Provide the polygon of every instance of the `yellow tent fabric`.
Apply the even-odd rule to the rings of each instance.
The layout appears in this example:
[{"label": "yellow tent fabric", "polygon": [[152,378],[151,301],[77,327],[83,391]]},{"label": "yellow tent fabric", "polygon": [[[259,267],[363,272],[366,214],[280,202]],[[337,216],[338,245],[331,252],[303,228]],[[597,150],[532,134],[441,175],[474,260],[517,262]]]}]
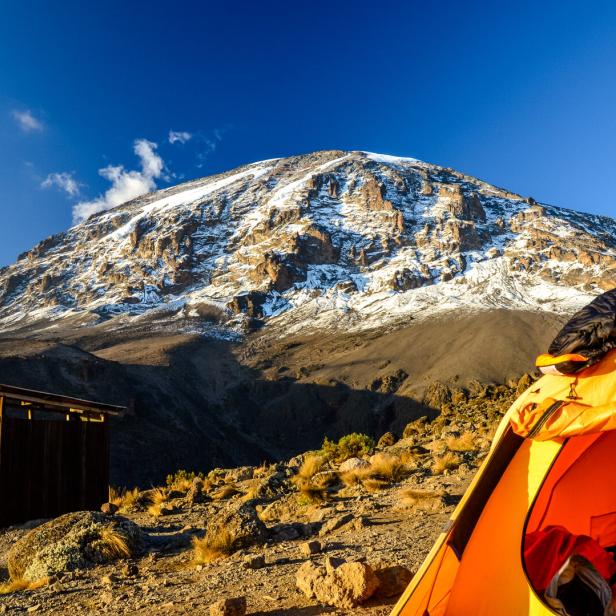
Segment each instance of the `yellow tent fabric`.
[{"label": "yellow tent fabric", "polygon": [[609,352],[597,363],[574,375],[546,374],[521,395],[503,419],[498,429],[490,452],[427,558],[392,612],[396,616],[533,616],[554,614],[532,586],[526,575],[523,554],[525,534],[553,524],[563,525],[569,532],[591,536],[603,546],[616,545],[616,491],[612,486],[616,471],[616,349]]}]

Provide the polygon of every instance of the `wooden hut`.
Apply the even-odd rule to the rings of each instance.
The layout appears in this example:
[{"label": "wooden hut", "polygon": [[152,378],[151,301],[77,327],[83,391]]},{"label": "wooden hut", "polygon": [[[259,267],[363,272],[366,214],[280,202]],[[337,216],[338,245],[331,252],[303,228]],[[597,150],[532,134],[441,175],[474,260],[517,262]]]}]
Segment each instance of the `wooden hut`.
[{"label": "wooden hut", "polygon": [[0,527],[33,519],[53,517],[71,511],[98,509],[108,498],[109,466],[109,417],[123,415],[126,408],[0,384]]}]

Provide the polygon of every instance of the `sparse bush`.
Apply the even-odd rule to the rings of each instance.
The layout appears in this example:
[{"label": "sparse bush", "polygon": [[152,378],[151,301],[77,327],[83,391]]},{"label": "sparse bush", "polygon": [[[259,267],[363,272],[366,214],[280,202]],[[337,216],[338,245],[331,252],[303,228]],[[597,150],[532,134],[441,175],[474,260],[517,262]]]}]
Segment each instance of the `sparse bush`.
[{"label": "sparse bush", "polygon": [[320,453],[327,459],[339,463],[353,457],[361,457],[370,455],[374,450],[375,444],[373,439],[365,434],[356,433],[352,433],[340,438],[338,442],[330,441],[326,436]]},{"label": "sparse bush", "polygon": [[447,470],[452,470],[457,468],[461,463],[461,458],[456,453],[452,452],[447,452],[442,455],[434,457],[434,462],[432,468],[432,473],[436,475],[442,474]]},{"label": "sparse bush", "polygon": [[235,537],[228,529],[223,529],[213,537],[193,538],[193,556],[192,561],[194,565],[206,564],[230,555],[234,552]]},{"label": "sparse bush", "polygon": [[475,451],[477,450],[477,446],[474,433],[468,430],[458,437],[451,437],[446,440],[447,448],[451,451],[460,452]]}]

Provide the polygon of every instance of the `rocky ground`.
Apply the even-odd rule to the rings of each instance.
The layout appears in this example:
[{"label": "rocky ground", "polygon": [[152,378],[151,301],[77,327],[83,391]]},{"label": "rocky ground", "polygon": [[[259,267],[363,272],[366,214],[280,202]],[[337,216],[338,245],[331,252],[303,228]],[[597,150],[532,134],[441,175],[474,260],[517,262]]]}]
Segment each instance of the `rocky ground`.
[{"label": "rocky ground", "polygon": [[[216,469],[203,477],[181,472],[169,478],[167,486],[144,491],[113,492],[103,511],[68,514],[52,521],[38,521],[0,531],[0,576],[5,579],[0,594],[0,613],[83,614],[275,614],[302,615],[349,612],[375,615],[388,613],[430,548],[488,449],[494,427],[517,393],[531,382],[527,377],[500,387],[478,385],[459,391],[436,384],[426,393],[441,414],[409,423],[401,435],[385,434],[376,446],[358,436],[348,438],[284,462],[231,469]],[[240,599],[236,606],[215,603],[234,598]]]}]

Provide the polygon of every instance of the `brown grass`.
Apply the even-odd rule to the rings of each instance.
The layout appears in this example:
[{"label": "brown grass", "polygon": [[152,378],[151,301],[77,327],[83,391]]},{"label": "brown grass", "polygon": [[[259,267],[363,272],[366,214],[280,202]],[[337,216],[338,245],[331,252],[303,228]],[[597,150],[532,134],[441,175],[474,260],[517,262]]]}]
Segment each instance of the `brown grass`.
[{"label": "brown grass", "polygon": [[320,472],[325,464],[326,460],[323,456],[321,456],[310,454],[304,460],[296,476],[302,480],[312,479],[316,474]]},{"label": "brown grass", "polygon": [[109,488],[109,502],[114,504],[119,507],[119,512],[125,512],[131,508],[138,501],[139,495],[139,489],[135,488],[131,490],[124,488],[115,488],[111,486]]},{"label": "brown grass", "polygon": [[193,538],[193,554],[192,563],[195,565],[206,564],[231,555],[234,551],[234,547],[235,537],[228,530],[224,529],[213,538],[203,537],[205,538]]},{"label": "brown grass", "polygon": [[328,497],[327,490],[323,487],[316,485],[309,480],[306,480],[302,483],[296,484],[299,492],[303,500],[311,504],[315,504],[326,501]]},{"label": "brown grass", "polygon": [[447,452],[442,455],[435,456],[432,468],[432,473],[436,475],[443,474],[447,470],[452,470],[457,468],[461,464],[461,460],[460,456],[453,452]]},{"label": "brown grass", "polygon": [[390,454],[381,453],[373,455],[370,466],[367,470],[368,477],[372,479],[379,479],[388,482],[397,482],[402,478],[406,469],[399,456]]},{"label": "brown grass", "polygon": [[48,584],[48,578],[43,578],[32,582],[22,579],[9,580],[8,582],[0,584],[0,595],[5,595],[17,592],[36,590]]},{"label": "brown grass", "polygon": [[458,437],[451,437],[446,440],[447,447],[450,451],[459,452],[464,452],[475,451],[478,449],[475,435],[472,431],[466,431]]},{"label": "brown grass", "polygon": [[435,509],[439,507],[444,496],[444,491],[438,491],[420,490],[409,488],[401,492],[401,501],[404,506],[408,507],[419,508],[425,510]]},{"label": "brown grass", "polygon": [[107,561],[122,558],[128,558],[132,555],[125,535],[117,530],[109,526],[104,528],[101,532],[99,538],[95,544],[95,548],[100,555]]},{"label": "brown grass", "polygon": [[154,517],[161,517],[161,508],[163,504],[167,501],[167,491],[160,487],[153,489],[150,495],[150,504],[147,510],[148,514]]}]

